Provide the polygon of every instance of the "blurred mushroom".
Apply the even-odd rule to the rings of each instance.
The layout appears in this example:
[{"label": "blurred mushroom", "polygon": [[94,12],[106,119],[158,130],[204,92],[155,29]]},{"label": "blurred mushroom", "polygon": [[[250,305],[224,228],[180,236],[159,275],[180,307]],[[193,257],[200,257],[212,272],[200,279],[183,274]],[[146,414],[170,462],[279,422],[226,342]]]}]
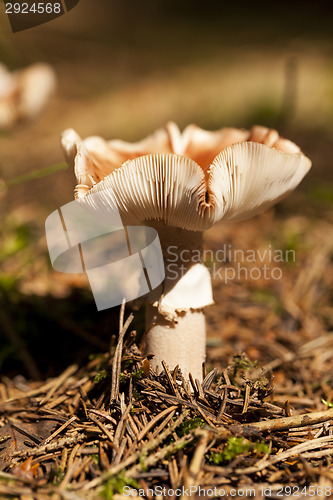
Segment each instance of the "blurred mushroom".
[{"label": "blurred mushroom", "polygon": [[107,212],[108,191],[115,194],[119,211],[124,225],[135,225],[146,224],[158,230],[165,260],[166,277],[162,286],[154,296],[150,295],[146,313],[148,332],[146,340],[146,354],[154,354],[152,364],[160,369],[163,359],[172,370],[178,364],[186,377],[191,372],[193,377],[202,380],[202,364],[205,359],[205,321],[203,309],[213,302],[210,272],[201,262],[202,242],[202,232],[223,219],[240,220],[258,214],[285,196],[299,184],[310,168],[311,162],[296,145],[280,137],[276,131],[255,125],[250,131],[231,128],[226,128],[213,132],[206,131],[194,125],[189,125],[182,134],[173,122],[141,142],[131,144],[121,141],[106,141],[95,136],[83,140],[72,130],[64,131],[62,142],[69,163],[73,166],[78,183],[75,190],[75,197],[85,204],[92,205],[94,193],[100,193]]},{"label": "blurred mushroom", "polygon": [[8,129],[12,127],[17,123],[24,120],[31,119],[38,115],[46,105],[56,88],[56,76],[54,71],[50,65],[43,63],[36,63],[24,69],[10,73],[4,65],[0,65],[0,129]]}]

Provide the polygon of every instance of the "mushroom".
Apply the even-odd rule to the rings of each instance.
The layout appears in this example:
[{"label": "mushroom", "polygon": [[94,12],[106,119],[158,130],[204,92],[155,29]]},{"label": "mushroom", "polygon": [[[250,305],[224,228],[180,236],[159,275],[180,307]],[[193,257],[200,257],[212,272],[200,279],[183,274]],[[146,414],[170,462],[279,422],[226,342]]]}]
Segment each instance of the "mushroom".
[{"label": "mushroom", "polygon": [[190,125],[181,133],[175,123],[168,123],[165,128],[157,130],[154,134],[140,142],[132,144],[118,140],[106,141],[98,137],[90,137],[83,140],[72,130],[64,131],[62,142],[68,162],[73,166],[78,183],[75,189],[75,196],[81,204],[93,205],[93,197],[97,192],[102,195],[106,211],[108,202],[108,191],[116,196],[118,209],[124,225],[150,225],[158,231],[165,261],[165,279],[162,285],[148,296],[146,315],[147,327],[146,354],[154,354],[152,365],[160,370],[163,359],[172,370],[178,365],[186,378],[191,373],[195,379],[202,380],[202,364],[205,360],[206,334],[204,308],[213,303],[211,279],[209,271],[201,261],[203,231],[222,220],[242,220],[260,213],[285,196],[298,185],[311,167],[311,162],[294,143],[280,137],[277,131],[255,125],[250,131],[232,128],[225,128],[212,132]]},{"label": "mushroom", "polygon": [[37,63],[11,73],[7,69],[4,65],[0,64],[0,129],[6,129],[10,128],[20,121],[33,118],[39,114],[46,105],[55,90],[56,84],[56,78],[55,73],[52,67],[45,63]]}]

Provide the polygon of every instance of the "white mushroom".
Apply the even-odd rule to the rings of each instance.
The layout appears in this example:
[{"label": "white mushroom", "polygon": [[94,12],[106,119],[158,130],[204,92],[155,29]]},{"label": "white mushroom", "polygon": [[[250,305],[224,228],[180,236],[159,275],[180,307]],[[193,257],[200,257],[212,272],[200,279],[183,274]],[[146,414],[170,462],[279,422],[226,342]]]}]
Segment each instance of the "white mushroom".
[{"label": "white mushroom", "polygon": [[165,261],[165,279],[162,286],[149,296],[150,302],[147,307],[147,321],[146,354],[154,354],[152,365],[160,368],[163,359],[172,370],[178,364],[184,375],[192,374],[194,378],[202,379],[202,364],[205,359],[205,321],[203,309],[213,302],[210,272],[202,263],[200,257],[202,250],[202,233],[222,219],[233,220],[245,219],[266,209],[286,195],[299,184],[310,168],[311,163],[295,144],[280,138],[278,132],[261,127],[254,127],[249,131],[230,128],[209,132],[192,125],[186,128],[182,134],[173,122],[138,144],[129,144],[122,141],[105,141],[100,138],[89,138],[82,141],[74,131],[68,130],[63,135],[62,141],[68,160],[73,166],[78,182],[74,193],[81,203],[92,205],[95,193],[101,193],[107,211],[108,191],[113,193],[124,225],[148,224],[158,230]]},{"label": "white mushroom", "polygon": [[36,63],[23,70],[18,71],[16,75],[19,95],[18,104],[18,117],[21,119],[33,118],[39,114],[44,109],[50,98],[54,94],[56,86],[56,77],[55,72],[50,65],[43,63]]},{"label": "white mushroom", "polygon": [[38,115],[46,105],[56,88],[56,78],[54,70],[50,65],[43,63],[37,63],[11,73],[2,65],[0,65],[0,129],[6,129],[10,128],[18,122],[22,120],[31,119]]}]

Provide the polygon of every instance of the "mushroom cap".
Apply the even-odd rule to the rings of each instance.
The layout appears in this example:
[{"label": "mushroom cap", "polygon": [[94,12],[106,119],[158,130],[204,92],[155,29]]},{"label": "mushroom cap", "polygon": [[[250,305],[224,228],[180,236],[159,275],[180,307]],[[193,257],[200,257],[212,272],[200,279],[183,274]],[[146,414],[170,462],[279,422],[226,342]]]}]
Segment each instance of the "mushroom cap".
[{"label": "mushroom cap", "polygon": [[0,63],[0,99],[7,98],[10,93],[12,92],[13,84],[13,76],[7,69],[4,65]]},{"label": "mushroom cap", "polygon": [[49,64],[43,63],[36,63],[16,73],[18,92],[18,117],[23,119],[32,118],[38,115],[46,105],[50,98],[55,92],[57,80],[55,72]]},{"label": "mushroom cap", "polygon": [[190,124],[182,134],[173,122],[142,141],[132,144],[117,140],[108,142],[98,137],[89,137],[83,141],[71,128],[63,133],[62,142],[68,162],[73,166],[78,183],[75,190],[75,197],[92,206],[94,194],[99,193],[104,209],[108,212],[108,191],[115,195],[122,220],[125,225],[134,225],[151,220],[158,220],[165,224],[196,231],[206,230],[222,219],[242,220],[264,211],[292,191],[301,181],[311,167],[311,162],[293,142],[280,138],[277,131],[258,126],[253,127],[250,131],[240,129],[226,128],[211,132]]},{"label": "mushroom cap", "polygon": [[54,92],[56,87],[56,76],[54,70],[50,65],[43,63],[36,63],[25,68],[14,72],[9,72],[6,67],[0,64],[0,129],[7,129],[15,125],[18,121],[32,118],[41,112]]}]

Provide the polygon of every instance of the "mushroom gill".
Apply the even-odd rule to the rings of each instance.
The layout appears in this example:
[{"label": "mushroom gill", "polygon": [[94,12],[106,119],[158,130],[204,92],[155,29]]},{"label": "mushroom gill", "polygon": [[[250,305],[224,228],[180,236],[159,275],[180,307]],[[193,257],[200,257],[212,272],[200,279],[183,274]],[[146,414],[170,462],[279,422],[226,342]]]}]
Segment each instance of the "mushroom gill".
[{"label": "mushroom gill", "polygon": [[[122,222],[125,226],[148,224],[158,231],[165,263],[165,278],[163,284],[150,296],[146,314],[148,331],[146,342],[146,354],[155,354],[154,363],[161,368],[161,360],[165,360],[172,370],[178,363],[186,377],[190,371],[195,378],[201,379],[201,367],[205,357],[205,322],[203,310],[208,305],[213,303],[211,277],[210,272],[202,262],[202,232],[223,219],[234,220],[245,219],[265,210],[285,196],[299,184],[310,168],[311,162],[295,144],[280,137],[277,131],[257,126],[249,130],[226,128],[211,133],[191,124],[181,133],[175,124],[169,123],[164,129],[160,129],[143,141],[132,144],[121,141],[108,141],[95,137],[83,140],[72,130],[65,131],[62,141],[68,161],[74,168],[78,184],[74,193],[80,204],[95,207],[97,197],[100,214],[108,214],[116,203]],[[184,259],[184,254],[197,255],[199,260]]]}]

